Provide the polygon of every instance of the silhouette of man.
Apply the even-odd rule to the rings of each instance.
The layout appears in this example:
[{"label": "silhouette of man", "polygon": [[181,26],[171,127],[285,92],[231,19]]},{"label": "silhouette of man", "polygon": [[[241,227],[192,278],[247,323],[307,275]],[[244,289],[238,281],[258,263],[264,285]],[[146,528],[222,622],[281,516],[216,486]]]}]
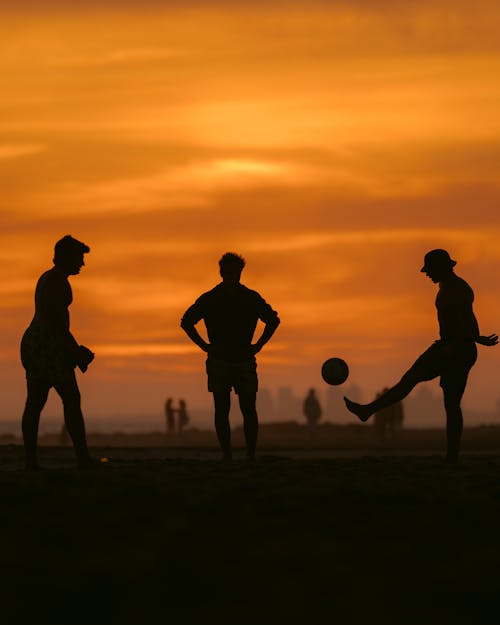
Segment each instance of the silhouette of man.
[{"label": "silhouette of man", "polygon": [[178,417],[178,430],[179,434],[183,432],[184,427],[188,425],[189,421],[189,415],[188,415],[186,402],[183,398],[179,400]]},{"label": "silhouette of man", "polygon": [[72,291],[68,279],[69,275],[78,275],[84,264],[84,254],[90,251],[89,246],[67,235],[56,243],[54,254],[54,267],[42,274],[37,283],[35,293],[35,311],[33,319],[23,336],[21,343],[21,360],[26,371],[27,387],[27,398],[22,420],[22,427],[27,470],[37,470],[37,439],[40,416],[50,390],[53,386],[63,401],[65,424],[74,446],[78,464],[81,468],[90,466],[92,462],[87,448],[85,428],[80,403],[80,394],[75,375],[75,367],[78,366],[84,373],[95,356],[88,348],[78,344],[70,331],[69,307],[72,302]]},{"label": "silhouette of man", "polygon": [[166,430],[167,435],[172,435],[175,431],[175,410],[173,407],[173,400],[170,396],[166,401],[165,406]]},{"label": "silhouette of man", "polygon": [[307,423],[310,428],[314,429],[320,420],[322,415],[322,411],[320,403],[315,393],[315,389],[311,388],[308,393],[303,403],[303,413],[306,418]]},{"label": "silhouette of man", "polygon": [[439,248],[426,253],[422,270],[433,282],[439,284],[439,289],[436,299],[436,304],[440,335],[440,339],[434,342],[415,362],[396,385],[368,404],[360,404],[344,398],[347,408],[362,421],[366,421],[371,415],[407,396],[418,383],[440,377],[440,386],[442,387],[447,418],[447,462],[455,464],[458,460],[463,423],[461,400],[466,387],[468,373],[475,363],[477,356],[476,343],[487,346],[495,346],[498,342],[498,335],[480,336],[479,327],[473,311],[474,294],[470,286],[454,272],[455,261],[451,259],[447,251]]},{"label": "silhouette of man", "polygon": [[[231,433],[229,419],[231,388],[238,394],[241,411],[243,416],[247,458],[253,460],[255,456],[258,430],[258,421],[256,409],[256,397],[258,382],[255,356],[270,339],[280,323],[278,315],[257,292],[249,289],[239,282],[246,261],[235,253],[225,253],[219,261],[220,273],[222,280],[215,288],[201,295],[182,317],[181,326],[192,341],[207,353],[206,368],[208,379],[208,390],[213,393],[215,412],[215,428],[225,461],[231,459]],[[209,342],[203,339],[194,326],[203,319],[206,327]],[[258,319],[264,321],[265,327],[259,339],[252,343]]]}]

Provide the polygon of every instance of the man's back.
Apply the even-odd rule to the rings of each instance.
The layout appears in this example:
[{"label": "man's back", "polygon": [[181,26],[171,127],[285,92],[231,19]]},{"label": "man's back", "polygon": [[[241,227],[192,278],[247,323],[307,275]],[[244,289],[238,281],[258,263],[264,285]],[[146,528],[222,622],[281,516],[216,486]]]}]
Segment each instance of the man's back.
[{"label": "man's back", "polygon": [[258,293],[239,283],[234,285],[227,285],[220,283],[211,290],[201,295],[191,307],[185,313],[183,320],[194,324],[203,319],[207,330],[209,341],[213,348],[213,355],[217,358],[231,362],[245,361],[250,357],[249,350],[256,327],[259,319],[266,323],[277,319],[277,314]]},{"label": "man's back", "polygon": [[479,335],[479,330],[477,321],[473,311],[474,294],[472,289],[465,280],[453,273],[450,278],[440,283],[440,287],[436,300],[440,333],[441,339],[445,340],[462,339],[466,340],[468,339],[475,340]]}]

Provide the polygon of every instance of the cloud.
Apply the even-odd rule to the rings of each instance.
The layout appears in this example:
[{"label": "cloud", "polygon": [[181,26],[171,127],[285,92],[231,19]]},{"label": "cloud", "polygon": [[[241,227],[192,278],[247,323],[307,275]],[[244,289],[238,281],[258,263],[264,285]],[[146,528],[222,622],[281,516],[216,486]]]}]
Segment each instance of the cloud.
[{"label": "cloud", "polygon": [[92,346],[100,356],[106,357],[123,356],[131,357],[156,356],[168,356],[193,353],[196,347],[185,342],[177,344],[154,344],[136,343],[102,344],[98,343]]},{"label": "cloud", "polygon": [[0,144],[0,160],[4,160],[17,158],[25,156],[29,156],[40,153],[46,150],[48,148],[44,145],[38,144]]},{"label": "cloud", "polygon": [[213,205],[213,193],[229,190],[247,189],[257,186],[263,188],[269,185],[285,184],[290,187],[304,182],[312,174],[307,168],[292,163],[240,158],[221,158],[207,161],[199,161],[179,167],[173,167],[144,176],[120,179],[84,185],[68,183],[61,189],[40,195],[37,203],[44,206],[44,212],[46,216],[64,215],[68,210],[84,212],[88,216],[94,213],[118,212],[122,215],[126,213],[142,214],[157,210],[162,211],[203,208],[210,209]]}]

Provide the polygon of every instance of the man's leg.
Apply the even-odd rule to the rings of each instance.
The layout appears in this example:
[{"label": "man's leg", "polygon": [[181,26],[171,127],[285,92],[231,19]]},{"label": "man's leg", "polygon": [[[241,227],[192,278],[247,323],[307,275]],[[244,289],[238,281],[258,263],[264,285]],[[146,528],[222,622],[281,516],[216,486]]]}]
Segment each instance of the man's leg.
[{"label": "man's leg", "polygon": [[423,378],[410,369],[401,379],[397,384],[385,392],[373,401],[367,404],[360,404],[352,401],[345,397],[344,399],[347,409],[358,417],[362,422],[367,421],[370,416],[405,398],[413,389],[417,384],[425,379],[432,379],[430,378]]},{"label": "man's leg", "polygon": [[255,457],[258,431],[258,420],[256,408],[256,395],[255,391],[250,393],[239,393],[239,404],[243,416],[247,458],[252,461]]},{"label": "man's leg", "polygon": [[443,385],[443,391],[446,414],[447,448],[446,462],[453,464],[458,462],[463,425],[463,417],[461,407],[461,400],[465,389],[466,381],[454,381],[446,380]]},{"label": "man's leg", "polygon": [[372,402],[367,404],[361,404],[353,402],[346,397],[344,399],[347,409],[356,415],[362,422],[367,421],[370,416],[394,404],[403,400],[413,389],[420,382],[433,379],[441,374],[442,358],[442,346],[440,342],[435,342],[432,346],[419,356],[415,362],[396,385],[384,392]]},{"label": "man's leg", "polygon": [[38,380],[34,381],[27,378],[27,398],[22,418],[22,427],[25,456],[25,465],[28,470],[34,470],[38,469],[37,456],[37,440],[40,416],[42,410],[47,400],[50,386]]},{"label": "man's leg", "polygon": [[444,399],[447,421],[447,449],[446,462],[454,464],[458,462],[463,426],[463,417],[461,407],[461,401],[466,388],[468,376],[477,359],[477,349],[474,341],[468,341],[460,345],[447,362],[442,374],[440,384],[443,390]]},{"label": "man's leg", "polygon": [[75,376],[61,381],[53,386],[63,401],[64,419],[67,430],[72,440],[78,464],[81,467],[90,466],[92,462],[87,446],[85,427],[81,407],[81,397]]},{"label": "man's leg", "polygon": [[231,443],[231,432],[229,420],[230,402],[230,390],[226,391],[218,392],[213,392],[215,415],[214,419],[216,432],[223,455],[224,460],[232,460]]}]

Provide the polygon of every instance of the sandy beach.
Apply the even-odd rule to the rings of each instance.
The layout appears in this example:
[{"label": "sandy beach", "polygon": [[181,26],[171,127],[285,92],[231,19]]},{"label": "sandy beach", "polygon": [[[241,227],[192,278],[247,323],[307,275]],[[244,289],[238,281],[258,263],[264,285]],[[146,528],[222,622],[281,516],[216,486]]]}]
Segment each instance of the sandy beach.
[{"label": "sandy beach", "polygon": [[94,456],[110,460],[85,473],[74,469],[71,448],[42,447],[40,460],[47,470],[36,474],[22,472],[22,449],[18,444],[0,447],[0,487],[2,507],[3,614],[20,622],[32,622],[30,614],[43,623],[250,623],[263,622],[415,623],[486,622],[497,610],[500,494],[500,455],[491,451],[465,452],[458,467],[444,465],[441,453],[374,453],[287,449],[263,450],[256,464],[248,466],[239,450],[232,465],[220,464],[216,448],[94,447]]}]

